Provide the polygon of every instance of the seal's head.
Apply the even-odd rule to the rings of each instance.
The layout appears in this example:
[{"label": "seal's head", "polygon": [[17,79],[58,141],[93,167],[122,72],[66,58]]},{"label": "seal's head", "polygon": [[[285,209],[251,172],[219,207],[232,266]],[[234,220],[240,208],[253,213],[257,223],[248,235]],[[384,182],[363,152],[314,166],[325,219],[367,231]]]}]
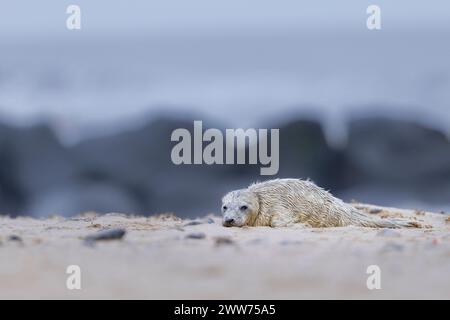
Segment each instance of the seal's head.
[{"label": "seal's head", "polygon": [[223,225],[227,227],[241,227],[245,225],[251,225],[253,220],[255,220],[259,210],[259,205],[258,196],[254,192],[245,189],[233,191],[225,195],[222,200],[222,205]]}]

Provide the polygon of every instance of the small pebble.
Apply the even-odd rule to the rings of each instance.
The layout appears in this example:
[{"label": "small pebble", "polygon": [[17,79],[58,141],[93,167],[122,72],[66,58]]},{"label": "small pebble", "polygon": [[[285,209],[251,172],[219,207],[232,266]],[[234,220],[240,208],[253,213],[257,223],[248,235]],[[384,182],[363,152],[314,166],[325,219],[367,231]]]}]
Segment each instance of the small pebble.
[{"label": "small pebble", "polygon": [[203,239],[207,236],[204,233],[200,232],[196,233],[191,233],[186,236],[187,239]]},{"label": "small pebble", "polygon": [[231,238],[227,237],[217,237],[215,240],[215,244],[218,245],[229,245],[234,244],[234,242]]},{"label": "small pebble", "polygon": [[110,229],[99,231],[86,237],[85,236],[85,241],[91,243],[97,241],[115,240],[119,240],[122,239],[126,232],[126,230],[121,228],[118,228],[114,229]]},{"label": "small pebble", "polygon": [[203,222],[195,220],[193,221],[191,221],[183,225],[186,226],[193,226],[203,224]]},{"label": "small pebble", "polygon": [[14,241],[21,242],[23,241],[22,238],[16,235],[10,235],[8,238],[9,241]]},{"label": "small pebble", "polygon": [[208,218],[207,223],[210,224],[214,224],[214,220],[212,218]]}]

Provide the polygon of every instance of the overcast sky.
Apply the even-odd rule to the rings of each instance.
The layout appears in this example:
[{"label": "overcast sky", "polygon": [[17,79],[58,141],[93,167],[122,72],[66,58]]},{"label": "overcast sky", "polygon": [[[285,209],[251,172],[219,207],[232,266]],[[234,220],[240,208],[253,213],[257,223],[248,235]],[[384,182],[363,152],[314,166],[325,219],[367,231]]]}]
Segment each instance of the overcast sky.
[{"label": "overcast sky", "polygon": [[275,30],[279,28],[290,29],[351,28],[365,28],[366,9],[369,4],[378,4],[381,8],[383,28],[441,28],[450,29],[450,0],[421,1],[417,0],[307,0],[191,0],[126,0],[120,1],[98,0],[41,0],[37,1],[23,0],[2,0],[0,6],[0,35],[36,34],[49,35],[65,32],[66,7],[71,4],[80,5],[82,12],[82,29],[86,32],[101,33],[119,32],[123,33],[139,31],[143,33],[188,32],[223,30],[262,29]]}]

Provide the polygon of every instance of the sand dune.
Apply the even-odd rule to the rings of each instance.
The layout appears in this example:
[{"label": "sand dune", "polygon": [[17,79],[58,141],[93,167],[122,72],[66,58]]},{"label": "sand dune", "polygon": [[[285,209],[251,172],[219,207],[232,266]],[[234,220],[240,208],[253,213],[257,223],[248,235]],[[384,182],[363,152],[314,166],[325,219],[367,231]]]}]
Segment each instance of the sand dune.
[{"label": "sand dune", "polygon": [[[267,299],[334,298],[427,298],[450,299],[450,222],[449,215],[355,204],[362,209],[382,217],[397,216],[410,217],[425,226],[420,229],[383,230],[354,227],[319,229],[306,229],[294,226],[289,228],[223,228],[218,217],[213,215],[193,220],[183,220],[171,215],[136,217],[119,214],[95,215],[90,213],[68,219],[57,217],[42,220],[24,217],[14,219],[6,217],[0,218],[0,298],[44,298],[79,299],[83,298],[192,299]],[[127,231],[122,239],[86,242],[84,238],[102,229],[123,228]],[[81,269],[81,290],[68,290],[66,268],[70,265],[78,265]],[[368,265],[378,265],[381,270],[381,289],[369,290],[366,285],[368,276],[366,272]]]}]

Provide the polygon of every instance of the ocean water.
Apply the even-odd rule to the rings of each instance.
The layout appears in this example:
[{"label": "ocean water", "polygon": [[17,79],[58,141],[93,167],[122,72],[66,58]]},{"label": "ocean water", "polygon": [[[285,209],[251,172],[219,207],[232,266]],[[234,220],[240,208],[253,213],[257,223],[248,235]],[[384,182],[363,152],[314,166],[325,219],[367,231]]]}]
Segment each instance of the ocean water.
[{"label": "ocean water", "polygon": [[406,30],[391,32],[364,32],[356,33],[343,30],[321,32],[235,33],[183,35],[116,35],[100,36],[70,33],[65,36],[51,36],[3,38],[0,44],[0,115],[3,120],[22,125],[44,120],[49,121],[65,142],[72,143],[91,135],[104,134],[132,126],[156,113],[162,112],[176,116],[193,113],[201,120],[205,117],[218,119],[230,127],[270,126],[272,119],[283,119],[299,113],[322,120],[331,143],[340,143],[345,140],[345,123],[348,118],[373,113],[395,116],[404,119],[414,119],[448,132],[450,124],[450,33],[436,30]]}]

